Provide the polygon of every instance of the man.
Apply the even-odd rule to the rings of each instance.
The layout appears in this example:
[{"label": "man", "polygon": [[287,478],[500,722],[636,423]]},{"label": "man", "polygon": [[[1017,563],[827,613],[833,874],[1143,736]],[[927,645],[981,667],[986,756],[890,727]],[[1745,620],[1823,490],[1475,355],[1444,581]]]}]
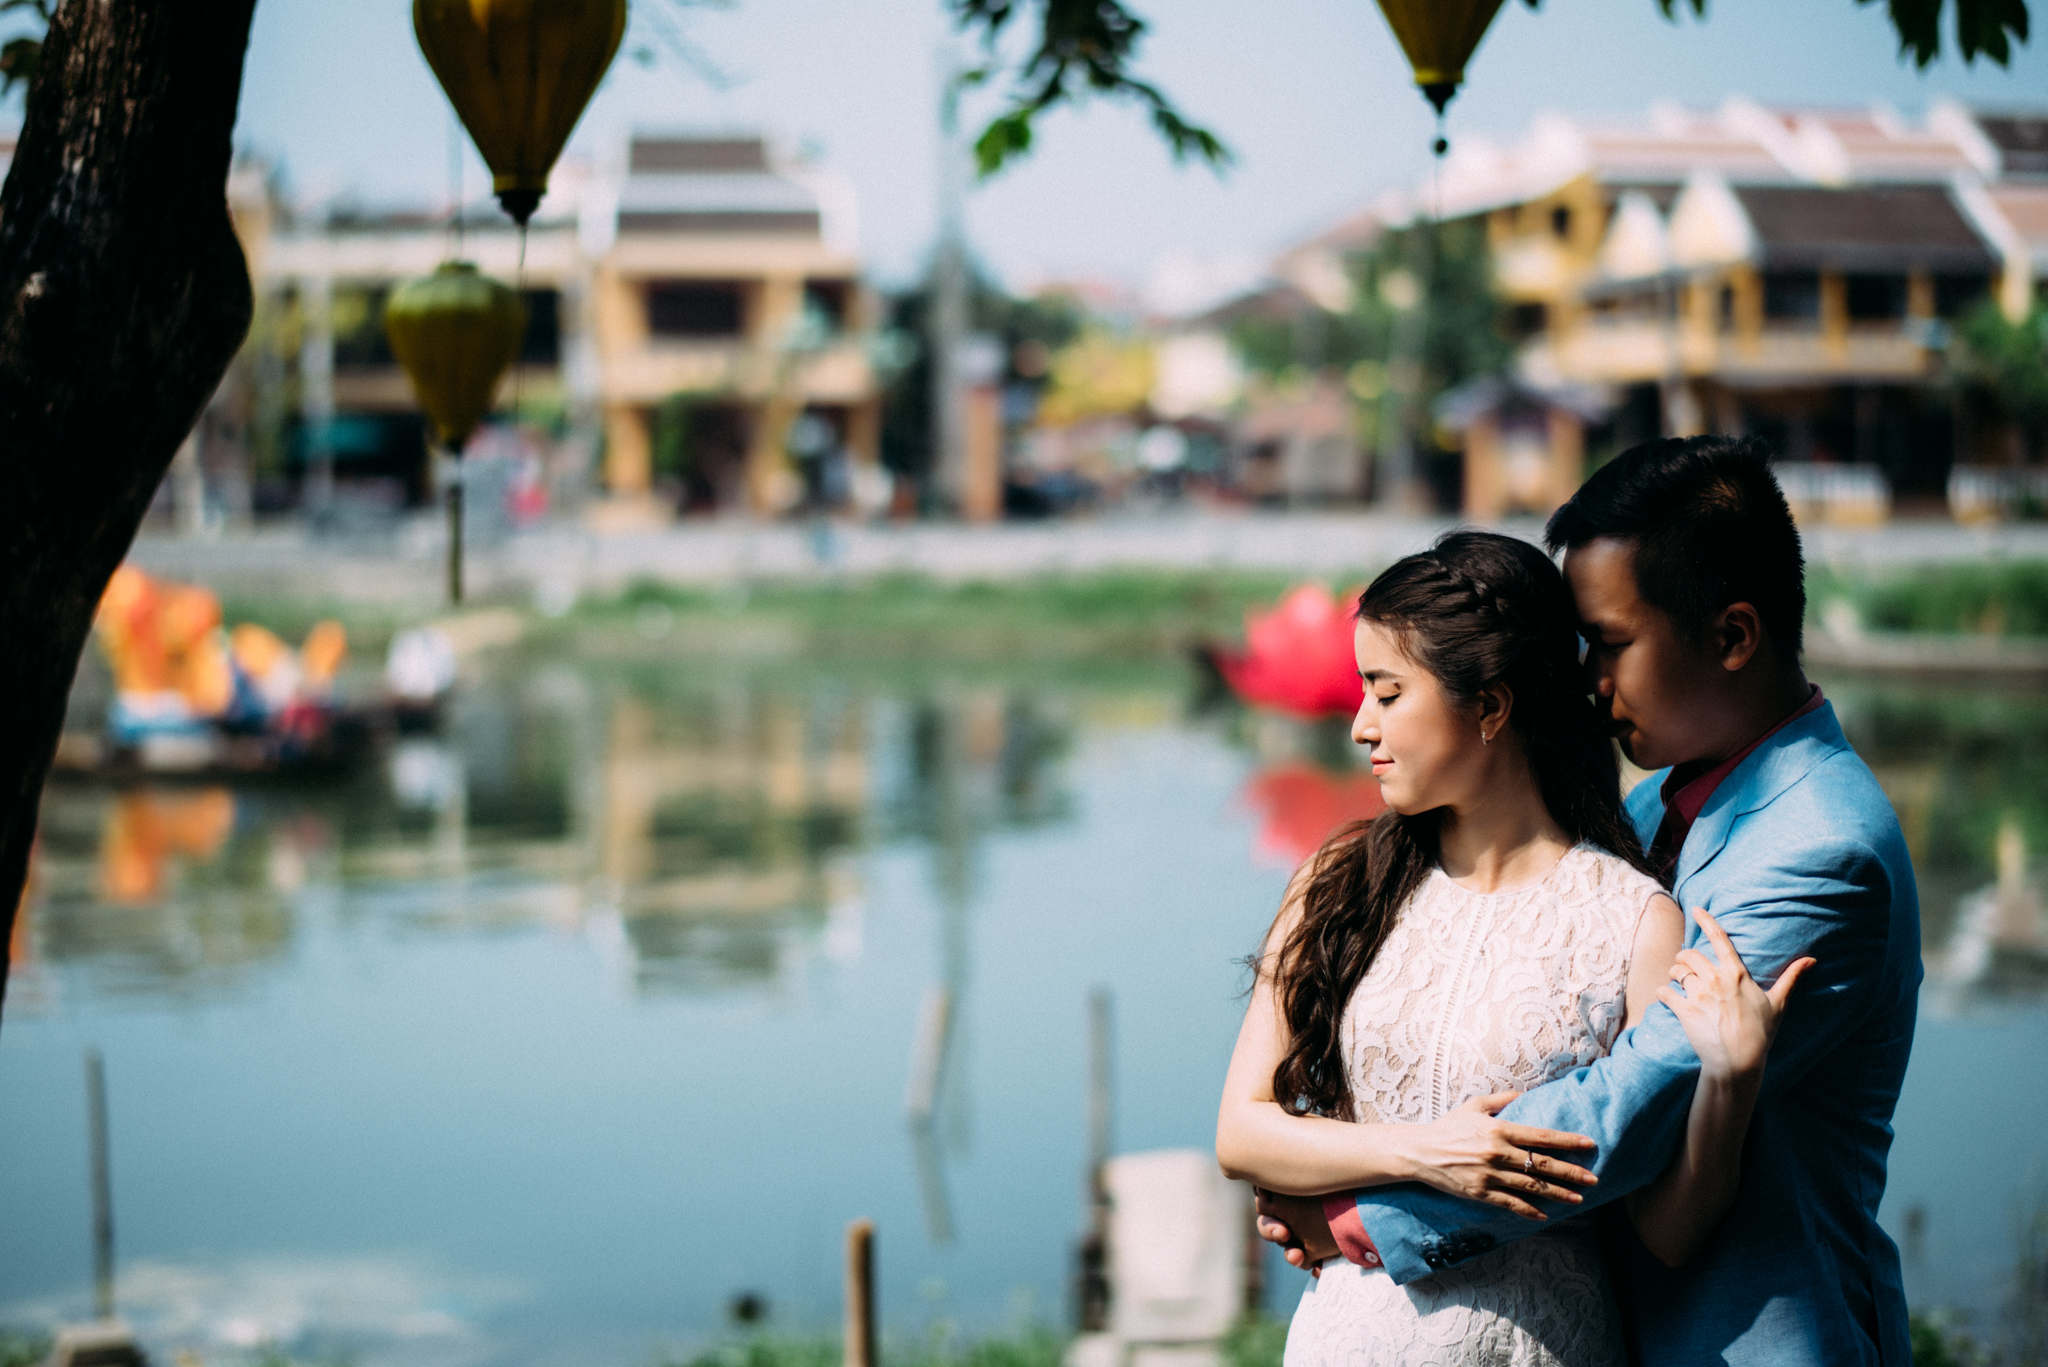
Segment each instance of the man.
[{"label": "man", "polygon": [[[1682,908],[1711,910],[1756,978],[1767,986],[1796,957],[1815,957],[1780,1026],[1747,1140],[1738,1199],[1702,1250],[1681,1270],[1658,1265],[1615,1218],[1612,1260],[1634,1360],[1655,1367],[1732,1364],[1910,1367],[1907,1321],[1896,1248],[1877,1224],[1894,1108],[1909,1055],[1921,969],[1917,895],[1905,845],[1890,805],[1799,665],[1804,597],[1799,539],[1760,442],[1695,437],[1638,445],[1598,471],[1548,524],[1548,545],[1563,549],[1599,696],[1625,754],[1654,773],[1629,795],[1629,813]],[[1660,1004],[1601,1061],[1519,1097],[1499,1119],[1592,1136],[1600,1185],[1586,1192],[1585,1209],[1625,1195],[1654,1179],[1676,1152],[1700,1066],[1673,1014]],[[1320,1202],[1262,1196],[1262,1234],[1294,1246],[1291,1262],[1342,1255],[1408,1283],[1544,1227],[1505,1210],[1411,1184],[1350,1192]],[[1688,914],[1687,945],[1712,953]]]}]

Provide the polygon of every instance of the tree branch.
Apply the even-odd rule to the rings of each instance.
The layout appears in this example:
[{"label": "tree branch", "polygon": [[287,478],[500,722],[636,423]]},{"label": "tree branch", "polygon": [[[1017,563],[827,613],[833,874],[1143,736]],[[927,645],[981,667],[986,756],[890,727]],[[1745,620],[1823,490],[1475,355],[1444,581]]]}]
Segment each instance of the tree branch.
[{"label": "tree branch", "polygon": [[[1136,50],[1147,24],[1115,0],[1039,0],[1039,37],[1030,56],[1012,73],[1016,90],[1009,109],[994,119],[975,142],[979,173],[986,178],[1030,150],[1036,118],[1051,108],[1093,97],[1129,98],[1145,105],[1176,161],[1199,160],[1220,171],[1233,161],[1233,154],[1215,134],[1185,118],[1160,89],[1130,73]],[[1020,9],[1020,0],[946,0],[962,31],[979,31],[988,60],[962,78],[962,85],[985,84],[1003,65],[996,53],[1001,37]]]}]

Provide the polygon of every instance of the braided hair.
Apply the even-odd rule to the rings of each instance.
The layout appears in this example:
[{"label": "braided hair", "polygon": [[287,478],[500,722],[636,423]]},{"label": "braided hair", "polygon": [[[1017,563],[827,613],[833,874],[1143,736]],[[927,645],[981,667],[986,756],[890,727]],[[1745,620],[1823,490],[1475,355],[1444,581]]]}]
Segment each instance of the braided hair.
[{"label": "braided hair", "polygon": [[[1589,841],[1650,872],[1622,804],[1613,745],[1590,696],[1578,649],[1577,615],[1569,588],[1555,565],[1533,544],[1491,533],[1462,530],[1444,535],[1430,550],[1406,557],[1376,577],[1360,597],[1357,618],[1398,632],[1407,654],[1438,681],[1453,707],[1471,707],[1485,688],[1503,684],[1513,696],[1509,727],[1523,745],[1542,800],[1550,815],[1574,842]],[[1279,1006],[1291,1040],[1274,1076],[1274,1095],[1296,1112],[1353,1119],[1353,1098],[1341,1055],[1339,1027],[1345,1008],[1407,904],[1437,862],[1440,810],[1405,816],[1390,811],[1338,831],[1313,858],[1301,894],[1302,912],[1273,965]]]}]

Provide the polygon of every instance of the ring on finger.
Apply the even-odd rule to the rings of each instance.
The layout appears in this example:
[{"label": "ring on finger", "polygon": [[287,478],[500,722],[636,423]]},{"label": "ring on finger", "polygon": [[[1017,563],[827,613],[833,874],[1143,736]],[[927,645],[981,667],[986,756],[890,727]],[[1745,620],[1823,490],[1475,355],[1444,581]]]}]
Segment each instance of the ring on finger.
[{"label": "ring on finger", "polygon": [[1532,1173],[1536,1155],[1531,1151],[1525,1152],[1525,1161],[1523,1165],[1525,1175]]}]

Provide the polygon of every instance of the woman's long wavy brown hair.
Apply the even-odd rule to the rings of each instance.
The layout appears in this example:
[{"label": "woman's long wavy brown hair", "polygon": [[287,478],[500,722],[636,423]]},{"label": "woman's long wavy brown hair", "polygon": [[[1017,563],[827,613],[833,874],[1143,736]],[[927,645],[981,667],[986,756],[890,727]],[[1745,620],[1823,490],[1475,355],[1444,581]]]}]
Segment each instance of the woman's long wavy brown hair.
[{"label": "woman's long wavy brown hair", "polygon": [[[1397,632],[1409,657],[1438,681],[1453,707],[1473,707],[1483,689],[1503,684],[1512,696],[1508,726],[1523,745],[1545,807],[1572,840],[1591,842],[1649,871],[1622,802],[1612,741],[1592,700],[1579,654],[1576,608],[1557,567],[1534,545],[1492,533],[1463,531],[1446,534],[1430,550],[1404,558],[1376,577],[1360,597],[1357,617]],[[1384,944],[1399,914],[1438,860],[1438,811],[1405,816],[1390,811],[1338,831],[1314,857],[1301,894],[1301,917],[1272,961],[1279,1005],[1291,1042],[1274,1075],[1274,1096],[1297,1112],[1353,1119],[1353,1098],[1341,1055],[1339,1026],[1347,1004]]]}]

